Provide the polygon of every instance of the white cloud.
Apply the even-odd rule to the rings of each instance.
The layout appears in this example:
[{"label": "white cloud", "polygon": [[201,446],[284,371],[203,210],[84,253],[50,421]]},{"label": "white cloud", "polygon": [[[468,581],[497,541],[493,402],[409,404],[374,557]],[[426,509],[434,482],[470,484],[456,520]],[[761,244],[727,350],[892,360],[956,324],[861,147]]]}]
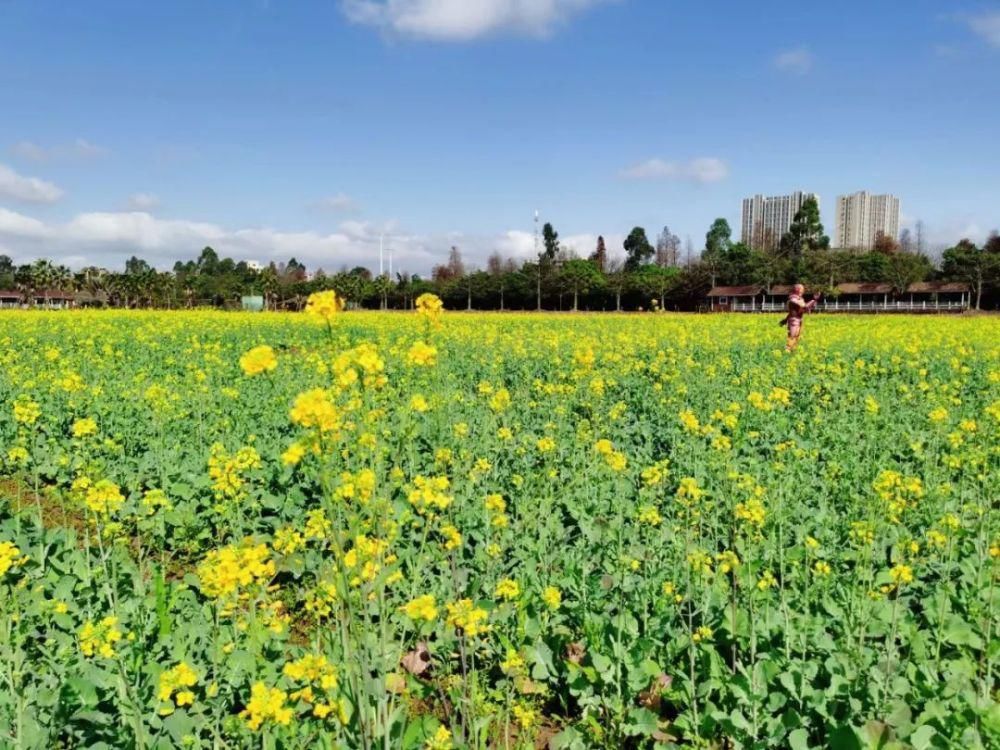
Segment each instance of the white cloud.
[{"label": "white cloud", "polygon": [[996,47],[1000,47],[1000,11],[994,11],[966,17],[965,20],[971,30],[986,41],[990,45]]},{"label": "white cloud", "polygon": [[160,198],[154,194],[139,192],[129,196],[127,203],[128,208],[133,211],[150,211],[160,206]]},{"label": "white cloud", "polygon": [[[490,247],[505,257],[511,257],[518,261],[531,260],[536,257],[534,233],[521,230],[509,230],[493,240]],[[560,248],[583,258],[589,257],[596,249],[598,234],[582,233],[559,238]],[[625,235],[604,235],[606,249],[610,258],[624,257],[623,243]],[[541,238],[539,238],[539,252],[541,248]]]},{"label": "white cloud", "polygon": [[0,236],[6,236],[16,239],[39,239],[44,238],[49,234],[49,230],[43,222],[16,212],[0,207]]},{"label": "white cloud", "polygon": [[688,180],[700,183],[709,183],[721,181],[728,177],[729,172],[727,164],[721,159],[714,157],[701,157],[685,162],[670,162],[656,157],[633,165],[621,171],[618,175],[624,179],[639,180]]},{"label": "white cloud", "polygon": [[810,71],[813,65],[814,58],[807,48],[801,46],[796,48],[780,52],[773,60],[774,66],[779,70],[796,75],[803,75]]},{"label": "white cloud", "polygon": [[22,176],[6,165],[0,164],[0,197],[31,203],[53,203],[63,196],[63,191],[52,183],[33,177]]},{"label": "white cloud", "polygon": [[393,251],[396,267],[425,272],[437,261],[446,257],[448,245],[445,239],[391,231],[392,224],[345,222],[337,232],[325,234],[313,231],[284,231],[266,227],[229,229],[213,223],[155,217],[146,211],[81,213],[64,223],[49,223],[0,207],[0,240],[21,263],[40,256],[67,262],[72,258],[80,265],[94,264],[117,268],[133,253],[140,254],[159,268],[169,268],[176,260],[193,257],[203,246],[210,245],[222,255],[238,259],[285,260],[293,256],[313,268],[322,267],[329,271],[356,265],[377,266],[379,235],[386,230],[385,248]]},{"label": "white cloud", "polygon": [[82,138],[77,138],[74,142],[67,144],[59,144],[46,147],[30,141],[22,141],[11,147],[10,151],[15,156],[28,161],[39,162],[88,160],[105,156],[109,153],[106,148],[93,144]]},{"label": "white cloud", "polygon": [[359,207],[354,199],[350,196],[342,192],[327,196],[316,201],[312,204],[312,208],[319,210],[337,213],[349,213],[357,211]]},{"label": "white cloud", "polygon": [[509,230],[498,237],[495,243],[495,250],[505,257],[509,257],[521,260],[532,259],[535,255],[535,242],[533,233],[520,230]]},{"label": "white cloud", "polygon": [[[534,257],[534,236],[530,231],[512,230],[496,234],[474,234],[452,231],[426,235],[409,232],[392,222],[343,221],[332,234],[309,230],[287,231],[266,227],[229,229],[210,222],[158,218],[146,212],[95,212],[79,214],[64,223],[49,223],[0,207],[0,242],[20,264],[43,256],[78,268],[89,264],[120,269],[126,258],[136,253],[160,269],[170,269],[176,261],[195,257],[202,247],[210,245],[222,255],[239,260],[253,259],[265,263],[296,258],[311,269],[322,268],[329,272],[358,265],[377,269],[380,237],[384,237],[385,263],[392,253],[394,269],[426,275],[435,264],[445,262],[451,245],[459,247],[468,268],[484,268],[489,255],[495,251],[519,261]],[[561,238],[562,247],[586,258],[596,247],[597,234],[579,234]],[[605,236],[610,256],[621,255],[622,235]]]},{"label": "white cloud", "polygon": [[342,11],[350,21],[400,35],[447,41],[466,41],[501,31],[509,31],[536,36],[548,35],[557,24],[564,21],[571,15],[608,0],[341,0]]},{"label": "white cloud", "polygon": [[[989,230],[985,225],[970,216],[960,216],[926,224],[924,230],[924,241],[927,248],[935,255],[942,250],[952,246],[962,239],[968,239],[978,244],[984,242],[988,236]],[[915,232],[915,228],[911,228],[911,232]]]}]

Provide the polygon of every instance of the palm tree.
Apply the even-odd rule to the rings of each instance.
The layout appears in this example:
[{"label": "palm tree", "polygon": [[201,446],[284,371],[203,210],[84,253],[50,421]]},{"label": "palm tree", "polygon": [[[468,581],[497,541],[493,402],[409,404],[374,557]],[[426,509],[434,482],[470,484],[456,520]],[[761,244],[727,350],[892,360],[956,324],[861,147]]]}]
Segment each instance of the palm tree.
[{"label": "palm tree", "polygon": [[26,275],[21,282],[26,285],[27,290],[32,298],[32,304],[40,291],[47,305],[48,293],[58,279],[62,278],[63,273],[69,274],[64,267],[56,268],[49,260],[39,259],[28,267]]}]

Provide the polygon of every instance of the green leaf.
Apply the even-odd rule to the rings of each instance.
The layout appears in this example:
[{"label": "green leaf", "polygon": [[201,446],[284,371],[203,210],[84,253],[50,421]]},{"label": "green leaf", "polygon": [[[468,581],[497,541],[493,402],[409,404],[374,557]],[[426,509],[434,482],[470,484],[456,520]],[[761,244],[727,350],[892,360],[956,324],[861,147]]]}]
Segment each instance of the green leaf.
[{"label": "green leaf", "polygon": [[752,726],[739,709],[733,709],[729,716],[729,718],[735,728],[747,733],[752,732]]},{"label": "green leaf", "polygon": [[658,728],[658,716],[653,712],[646,708],[639,707],[633,708],[629,711],[628,720],[625,729],[628,734],[635,736],[651,736]]},{"label": "green leaf", "polygon": [[178,745],[183,745],[183,740],[184,736],[193,734],[196,726],[187,711],[176,711],[163,721],[164,726]]},{"label": "green leaf", "polygon": [[808,750],[808,731],[804,728],[798,728],[791,732],[788,736],[789,749],[793,750]]},{"label": "green leaf", "polygon": [[545,641],[539,639],[532,648],[529,653],[533,660],[532,677],[537,680],[546,680],[553,677],[557,674],[553,661],[553,653],[551,649]]},{"label": "green leaf", "polygon": [[929,725],[923,725],[917,729],[911,734],[909,739],[910,743],[914,748],[914,750],[922,750],[931,747],[931,740],[937,733],[935,728]]},{"label": "green leaf", "polygon": [[583,737],[580,732],[573,727],[567,727],[549,741],[549,747],[552,750],[573,750],[584,747],[583,742]]},{"label": "green leaf", "polygon": [[944,639],[949,643],[960,646],[965,645],[977,649],[983,648],[983,642],[979,635],[977,635],[970,624],[956,615],[952,615],[947,621],[944,632]]},{"label": "green leaf", "polygon": [[67,680],[67,684],[71,687],[79,699],[83,707],[95,707],[98,703],[98,696],[94,684],[88,680],[78,677],[72,677]]},{"label": "green leaf", "polygon": [[830,750],[862,750],[862,745],[856,732],[850,725],[842,725],[837,727],[830,733],[828,741]]},{"label": "green leaf", "polygon": [[605,681],[608,681],[613,678],[612,669],[612,663],[610,659],[597,652],[592,652],[590,656],[594,667]]}]

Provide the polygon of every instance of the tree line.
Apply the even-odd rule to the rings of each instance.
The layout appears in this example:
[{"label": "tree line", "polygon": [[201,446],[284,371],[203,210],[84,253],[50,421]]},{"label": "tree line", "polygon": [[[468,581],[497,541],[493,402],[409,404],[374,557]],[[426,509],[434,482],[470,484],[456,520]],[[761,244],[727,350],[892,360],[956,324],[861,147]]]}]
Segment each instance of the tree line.
[{"label": "tree line", "polygon": [[971,285],[973,306],[995,308],[1000,304],[1000,235],[994,231],[981,247],[966,238],[944,251],[937,265],[919,247],[913,247],[906,229],[899,239],[879,236],[872,251],[831,249],[814,200],[806,200],[783,238],[759,250],[734,240],[727,220],[714,220],[696,257],[690,247],[683,253],[679,237],[666,226],[652,243],[643,227],[634,227],[623,242],[624,255],[611,255],[602,236],[586,257],[562,246],[553,224],[545,223],[537,256],[519,262],[495,252],[482,269],[467,266],[458,247],[451,247],[447,261],[434,267],[429,277],[406,273],[378,275],[361,266],[329,274],[320,269],[312,274],[296,258],[257,269],[245,262],[221,257],[209,246],[194,260],[176,263],[171,271],[159,271],[137,256],[130,257],[121,273],[91,266],[75,272],[45,259],[16,267],[8,256],[0,256],[0,290],[16,290],[28,303],[52,290],[81,293],[87,303],[133,308],[239,307],[244,296],[262,296],[267,310],[300,309],[311,292],[332,288],[354,308],[409,309],[422,292],[436,292],[450,309],[505,310],[582,310],[699,309],[711,287],[718,285],[772,285],[802,282],[812,289],[833,293],[840,282],[885,282],[900,290],[915,282],[930,280],[962,281]]}]

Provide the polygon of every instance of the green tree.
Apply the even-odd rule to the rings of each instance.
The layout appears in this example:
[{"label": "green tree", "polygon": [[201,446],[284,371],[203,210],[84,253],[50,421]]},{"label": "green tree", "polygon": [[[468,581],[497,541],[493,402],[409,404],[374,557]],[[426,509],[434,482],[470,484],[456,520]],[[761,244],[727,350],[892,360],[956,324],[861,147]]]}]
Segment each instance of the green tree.
[{"label": "green tree", "polygon": [[602,274],[605,272],[608,260],[607,252],[603,236],[598,236],[595,252],[590,255],[589,260],[593,261],[597,268]]},{"label": "green tree", "polygon": [[633,228],[623,244],[626,254],[625,271],[634,271],[649,260],[655,253],[655,249],[651,244],[648,239],[644,228],[637,226]]},{"label": "green tree", "polygon": [[723,218],[717,218],[713,223],[706,234],[705,248],[702,253],[702,261],[709,273],[711,286],[715,287],[718,276],[722,274],[731,243],[731,229],[727,221]]},{"label": "green tree", "polygon": [[466,292],[467,310],[473,310],[473,297],[481,298],[486,296],[489,292],[491,285],[491,279],[490,275],[487,271],[479,270],[474,270],[463,277],[461,281],[461,285]]},{"label": "green tree", "polygon": [[752,252],[748,245],[741,242],[730,243],[722,263],[722,275],[728,283],[739,284],[745,284],[751,282],[752,272]]},{"label": "green tree", "polygon": [[629,286],[630,275],[625,266],[624,262],[620,260],[610,260],[607,265],[606,282],[607,286],[613,293],[615,297],[616,311],[621,312],[621,299],[622,295]]},{"label": "green tree", "polygon": [[672,266],[668,267],[651,264],[642,267],[634,276],[633,283],[642,293],[656,298],[661,309],[665,309],[665,299],[667,294],[677,285],[680,273],[678,268]]},{"label": "green tree", "polygon": [[706,234],[705,250],[703,254],[715,254],[723,258],[728,252],[731,244],[732,230],[726,219],[717,217]]},{"label": "green tree", "polygon": [[551,223],[546,222],[543,227],[542,238],[543,238],[544,254],[549,261],[553,260],[557,257],[559,249],[559,237],[558,233],[554,228]]},{"label": "green tree", "polygon": [[933,271],[932,265],[926,256],[900,251],[889,256],[886,280],[890,282],[895,288],[901,292],[905,291],[910,284],[925,280]]},{"label": "green tree", "polygon": [[975,295],[975,309],[981,309],[981,300],[984,287],[1000,279],[1000,241],[992,236],[982,248],[966,238],[944,251],[942,269],[945,276],[966,281],[973,287]]},{"label": "green tree", "polygon": [[212,275],[216,272],[219,260],[217,252],[209,246],[206,246],[201,252],[196,262],[197,270],[201,274]]},{"label": "green tree", "polygon": [[594,261],[576,258],[567,261],[561,266],[560,275],[567,288],[573,293],[573,311],[577,311],[579,294],[587,292],[602,284],[603,278]]},{"label": "green tree", "polygon": [[749,260],[749,280],[760,285],[769,290],[775,284],[786,278],[790,275],[789,263],[783,256],[767,250],[751,251],[751,256]]},{"label": "green tree", "polygon": [[15,283],[15,267],[10,257],[6,255],[0,255],[0,289],[9,290],[13,288]]},{"label": "green tree", "polygon": [[829,250],[830,242],[829,237],[825,235],[823,226],[820,220],[820,214],[818,204],[815,198],[810,197],[806,199],[794,217],[788,232],[782,237],[780,245],[781,251],[794,260],[800,260],[804,254],[811,250]]},{"label": "green tree", "polygon": [[383,273],[375,278],[372,282],[372,289],[379,299],[379,305],[381,310],[386,310],[388,305],[388,295],[392,286],[390,279],[387,273]]}]

